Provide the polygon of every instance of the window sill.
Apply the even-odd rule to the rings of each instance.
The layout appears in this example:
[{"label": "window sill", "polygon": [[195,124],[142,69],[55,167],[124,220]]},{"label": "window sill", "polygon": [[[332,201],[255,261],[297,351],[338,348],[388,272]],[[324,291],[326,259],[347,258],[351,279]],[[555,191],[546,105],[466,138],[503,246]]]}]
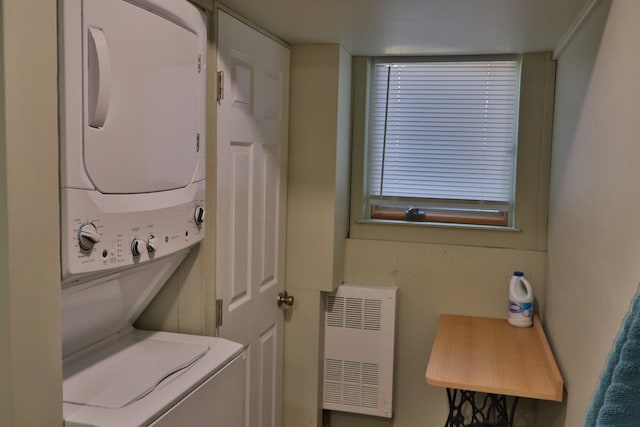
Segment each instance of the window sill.
[{"label": "window sill", "polygon": [[521,232],[521,229],[517,227],[493,226],[481,225],[461,224],[453,223],[431,222],[401,221],[393,220],[363,219],[354,221],[358,224],[371,224],[393,226],[411,227],[434,228],[462,229],[473,230],[482,230],[508,232]]},{"label": "window sill", "polygon": [[419,222],[473,225],[485,227],[509,227],[508,212],[505,210],[496,209],[486,210],[479,209],[443,208],[411,207],[408,209],[405,207],[398,207],[375,204],[371,206],[371,220],[387,220],[405,222]]}]

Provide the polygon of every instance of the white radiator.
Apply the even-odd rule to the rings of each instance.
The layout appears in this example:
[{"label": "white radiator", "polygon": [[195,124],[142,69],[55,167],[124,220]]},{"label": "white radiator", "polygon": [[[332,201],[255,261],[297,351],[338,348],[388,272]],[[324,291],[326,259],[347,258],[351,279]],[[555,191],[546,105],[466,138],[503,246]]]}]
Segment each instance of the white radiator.
[{"label": "white radiator", "polygon": [[385,417],[392,417],[393,376],[397,287],[377,287],[345,284],[339,287],[336,292],[327,295],[325,317],[324,374],[324,386],[323,409],[336,410]]}]

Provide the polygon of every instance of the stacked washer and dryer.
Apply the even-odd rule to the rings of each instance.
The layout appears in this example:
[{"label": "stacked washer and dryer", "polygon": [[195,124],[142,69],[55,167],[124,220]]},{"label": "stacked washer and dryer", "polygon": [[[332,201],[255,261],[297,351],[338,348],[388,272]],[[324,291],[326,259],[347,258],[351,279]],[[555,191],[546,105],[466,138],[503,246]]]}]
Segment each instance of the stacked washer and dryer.
[{"label": "stacked washer and dryer", "polygon": [[194,426],[238,427],[245,424],[245,356],[242,345],[219,338],[137,330],[133,323],[193,247],[205,237],[205,145],[206,17],[187,0],[61,0],[59,13],[60,33],[60,88],[61,130],[60,141],[63,388],[64,426]]}]

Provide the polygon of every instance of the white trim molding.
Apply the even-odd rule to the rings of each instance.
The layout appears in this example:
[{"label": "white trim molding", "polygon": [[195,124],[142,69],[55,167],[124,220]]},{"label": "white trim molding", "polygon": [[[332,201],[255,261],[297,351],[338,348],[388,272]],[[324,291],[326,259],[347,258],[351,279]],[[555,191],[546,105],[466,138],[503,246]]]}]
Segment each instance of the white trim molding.
[{"label": "white trim molding", "polygon": [[553,59],[556,60],[560,56],[574,36],[601,0],[586,0],[583,7],[567,30],[560,39],[553,51]]}]

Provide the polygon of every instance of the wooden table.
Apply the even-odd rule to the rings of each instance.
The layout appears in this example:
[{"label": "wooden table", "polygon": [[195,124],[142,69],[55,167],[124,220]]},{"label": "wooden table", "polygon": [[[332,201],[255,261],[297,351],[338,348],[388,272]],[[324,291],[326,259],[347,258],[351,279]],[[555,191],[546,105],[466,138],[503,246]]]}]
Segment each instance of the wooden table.
[{"label": "wooden table", "polygon": [[[523,328],[511,326],[506,319],[484,318],[443,314],[441,317],[426,372],[426,382],[432,385],[446,387],[449,398],[450,414],[445,427],[464,425],[463,405],[472,405],[471,423],[485,421],[488,414],[476,414],[476,409],[493,411],[503,424],[512,425],[516,405],[519,397],[562,401],[563,381],[538,317],[534,318],[533,327]],[[488,401],[476,402],[475,392],[488,393]],[[507,409],[506,396],[514,396],[511,411]]]}]

